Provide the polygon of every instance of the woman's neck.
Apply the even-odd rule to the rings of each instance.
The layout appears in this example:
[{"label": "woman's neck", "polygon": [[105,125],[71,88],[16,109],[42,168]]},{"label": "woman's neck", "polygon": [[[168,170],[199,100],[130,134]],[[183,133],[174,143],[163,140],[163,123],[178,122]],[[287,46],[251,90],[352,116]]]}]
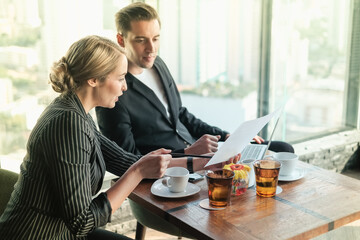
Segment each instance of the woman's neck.
[{"label": "woman's neck", "polygon": [[75,93],[78,97],[82,104],[86,113],[87,115],[91,109],[95,107],[95,102],[94,104],[93,99],[89,93],[86,88],[82,88],[76,91],[75,92]]}]

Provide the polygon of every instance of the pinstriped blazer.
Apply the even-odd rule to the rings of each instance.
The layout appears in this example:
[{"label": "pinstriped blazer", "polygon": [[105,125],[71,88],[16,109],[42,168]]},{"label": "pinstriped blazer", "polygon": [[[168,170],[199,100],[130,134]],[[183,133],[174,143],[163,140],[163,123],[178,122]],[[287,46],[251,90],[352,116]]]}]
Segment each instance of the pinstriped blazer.
[{"label": "pinstriped blazer", "polygon": [[6,209],[0,219],[0,233],[1,239],[72,239],[85,237],[88,233],[97,227],[104,225],[110,221],[112,209],[105,193],[101,193],[97,197],[92,198],[100,190],[106,169],[116,175],[121,176],[139,157],[125,151],[99,133],[90,115],[86,114],[80,101],[75,94],[70,93],[63,96],[58,97],[48,106],[40,117],[29,138],[27,145],[27,153],[22,163],[20,176]]}]

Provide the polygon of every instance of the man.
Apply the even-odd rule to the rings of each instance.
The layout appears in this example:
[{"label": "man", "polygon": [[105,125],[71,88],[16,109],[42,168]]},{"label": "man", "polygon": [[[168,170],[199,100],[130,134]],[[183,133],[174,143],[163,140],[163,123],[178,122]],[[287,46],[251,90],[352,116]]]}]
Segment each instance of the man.
[{"label": "man", "polygon": [[[153,150],[163,147],[178,152],[188,154],[203,154],[217,151],[218,141],[224,141],[228,138],[229,133],[218,128],[207,124],[194,116],[183,106],[176,84],[163,60],[157,54],[160,42],[160,32],[161,22],[155,9],[144,3],[136,2],[120,10],[116,15],[117,39],[118,44],[124,48],[128,61],[128,72],[126,76],[128,89],[120,98],[113,109],[96,108],[96,113],[99,126],[103,134],[114,141],[125,150],[137,154],[145,154]],[[253,139],[259,144],[265,141],[257,136]]]},{"label": "man", "polygon": [[[166,65],[157,54],[160,38],[160,20],[155,10],[151,7],[143,3],[134,3],[120,10],[116,15],[117,35],[117,40],[120,46],[124,48],[129,62],[128,73],[126,77],[128,85],[128,90],[119,100],[114,109],[97,108],[96,113],[100,129],[104,134],[126,150],[136,154],[144,154],[162,147],[170,149],[176,152],[184,152],[190,154],[200,154],[217,151],[217,142],[220,140],[224,141],[228,137],[228,132],[209,125],[198,119],[183,106],[175,83]],[[139,17],[138,11],[143,15]]]},{"label": "man", "polygon": [[[177,152],[189,154],[203,154],[217,151],[218,141],[225,141],[230,133],[209,125],[197,118],[182,106],[181,98],[174,81],[166,65],[161,58],[157,56],[159,46],[161,22],[157,13],[152,7],[144,3],[136,2],[122,9],[116,14],[117,42],[123,48],[128,59],[128,72],[126,76],[128,90],[119,98],[114,108],[110,109],[104,108],[96,108],[96,113],[99,126],[103,134],[114,141],[124,149],[135,154],[144,154],[159,148],[166,148]],[[176,226],[172,225],[138,205],[130,200],[130,206],[137,219],[144,225],[169,234],[194,238],[185,233]],[[263,138],[255,137],[255,141],[259,143],[263,142]]]}]

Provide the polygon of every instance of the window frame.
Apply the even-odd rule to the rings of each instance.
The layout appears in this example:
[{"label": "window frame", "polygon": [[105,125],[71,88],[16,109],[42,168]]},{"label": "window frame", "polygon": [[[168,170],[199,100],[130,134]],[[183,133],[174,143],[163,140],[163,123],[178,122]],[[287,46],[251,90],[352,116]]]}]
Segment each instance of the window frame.
[{"label": "window frame", "polygon": [[[350,23],[351,25],[349,50],[348,51],[348,56],[347,79],[345,93],[345,102],[346,106],[345,109],[344,120],[345,126],[358,129],[360,125],[359,110],[360,73],[360,9],[360,0],[351,0],[351,6],[352,11],[350,17],[351,21]],[[352,103],[357,104],[353,107]]]}]

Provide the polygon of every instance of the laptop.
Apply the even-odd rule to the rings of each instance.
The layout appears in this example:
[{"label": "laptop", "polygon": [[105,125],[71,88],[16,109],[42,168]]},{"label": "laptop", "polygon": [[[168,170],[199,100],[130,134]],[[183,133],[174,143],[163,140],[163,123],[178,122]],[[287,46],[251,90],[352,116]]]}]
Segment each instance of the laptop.
[{"label": "laptop", "polygon": [[278,116],[276,121],[269,139],[267,144],[250,144],[245,147],[241,153],[241,158],[238,163],[240,163],[245,160],[251,159],[255,160],[262,159],[266,153],[271,143],[274,133],[279,121],[280,117],[281,116]]}]

